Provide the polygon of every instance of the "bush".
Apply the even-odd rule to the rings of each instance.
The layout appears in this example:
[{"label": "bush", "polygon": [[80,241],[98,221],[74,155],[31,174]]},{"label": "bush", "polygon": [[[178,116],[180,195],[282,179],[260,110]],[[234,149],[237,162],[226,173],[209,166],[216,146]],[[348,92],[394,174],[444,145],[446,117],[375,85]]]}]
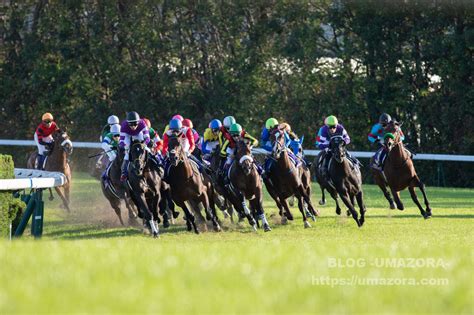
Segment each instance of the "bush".
[{"label": "bush", "polygon": [[[8,191],[0,191],[0,237],[5,237],[8,235],[10,222],[17,217],[19,210],[25,207],[25,204],[17,198],[13,198],[12,193]],[[5,155],[0,155],[0,179],[9,179],[14,178],[14,166],[13,161],[11,156]]]}]

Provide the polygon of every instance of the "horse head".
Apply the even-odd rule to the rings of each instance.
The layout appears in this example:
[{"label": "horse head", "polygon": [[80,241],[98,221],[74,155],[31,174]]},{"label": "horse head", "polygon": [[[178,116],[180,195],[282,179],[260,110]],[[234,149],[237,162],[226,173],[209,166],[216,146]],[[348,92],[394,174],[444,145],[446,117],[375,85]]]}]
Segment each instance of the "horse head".
[{"label": "horse head", "polygon": [[286,150],[285,141],[285,136],[283,131],[279,130],[278,130],[271,134],[271,141],[273,144],[272,155],[277,159],[279,159],[282,153]]},{"label": "horse head", "polygon": [[132,143],[131,147],[130,148],[130,160],[132,161],[131,165],[132,165],[133,170],[137,176],[141,176],[146,166],[147,158],[147,152],[145,149],[145,144],[137,141],[137,142]]},{"label": "horse head", "polygon": [[346,154],[346,144],[342,136],[338,135],[334,136],[330,139],[330,148],[333,155],[334,160],[338,163],[342,163],[344,161]]},{"label": "horse head", "polygon": [[252,147],[248,141],[241,140],[237,143],[236,152],[236,158],[245,175],[249,175],[251,173],[253,166]]},{"label": "horse head", "polygon": [[59,143],[64,152],[68,155],[72,154],[73,150],[73,145],[66,131],[59,129],[53,135],[54,143]]},{"label": "horse head", "polygon": [[394,146],[400,143],[401,131],[400,126],[401,128],[402,123],[400,123],[394,120],[392,120],[392,121],[388,123],[384,130],[385,130],[384,140],[384,144],[389,152],[391,151]]},{"label": "horse head", "polygon": [[173,135],[169,137],[168,146],[168,155],[170,164],[176,167],[179,163],[181,161],[183,161],[184,157],[183,155],[184,151],[180,141],[180,139],[178,135]]}]

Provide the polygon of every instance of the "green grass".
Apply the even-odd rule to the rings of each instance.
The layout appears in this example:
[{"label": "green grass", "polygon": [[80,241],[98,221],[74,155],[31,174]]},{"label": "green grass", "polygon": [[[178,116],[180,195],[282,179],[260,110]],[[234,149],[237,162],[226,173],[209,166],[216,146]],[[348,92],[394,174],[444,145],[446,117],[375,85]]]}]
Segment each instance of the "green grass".
[{"label": "green grass", "polygon": [[[387,209],[387,203],[376,186],[364,186],[364,193],[368,210],[365,226],[359,230],[352,219],[335,217],[333,201],[318,207],[323,213],[311,229],[304,229],[298,209],[293,206],[294,221],[285,226],[281,225],[273,202],[266,195],[265,208],[273,229],[271,233],[253,233],[247,224],[232,226],[226,221],[224,233],[209,232],[198,235],[186,232],[181,220],[167,231],[162,229],[161,239],[154,239],[131,227],[120,227],[113,211],[104,201],[98,183],[84,174],[74,174],[72,201],[73,214],[68,215],[60,208],[58,199],[46,203],[44,234],[40,242],[28,236],[12,242],[0,241],[0,313],[168,313],[396,313],[473,313],[473,271],[474,189],[427,188],[433,211],[433,219],[423,220],[406,191],[402,195],[406,208],[405,212]],[[375,279],[395,282],[390,285],[341,285],[354,277]],[[384,258],[397,258],[408,266],[379,265]],[[412,284],[423,279],[449,282],[432,285]],[[340,284],[326,285],[317,281],[327,277]],[[316,205],[321,193],[314,187],[313,200]],[[335,259],[340,259],[340,266],[333,266]],[[414,258],[419,267],[410,265]],[[349,265],[356,260],[359,266]],[[435,266],[426,266],[433,261]]]}]

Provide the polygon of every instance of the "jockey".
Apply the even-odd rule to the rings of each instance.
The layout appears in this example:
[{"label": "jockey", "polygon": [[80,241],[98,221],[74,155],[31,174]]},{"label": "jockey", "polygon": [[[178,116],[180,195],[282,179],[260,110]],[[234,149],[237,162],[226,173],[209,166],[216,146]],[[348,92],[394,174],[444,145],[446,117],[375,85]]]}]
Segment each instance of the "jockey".
[{"label": "jockey", "polygon": [[194,129],[193,128],[193,124],[191,120],[186,118],[182,122],[183,127],[186,127],[192,131],[193,137],[195,145],[195,150],[191,152],[191,153],[199,159],[200,159],[201,154],[201,150],[202,144],[201,138],[198,132]]},{"label": "jockey", "polygon": [[[376,146],[377,150],[375,154],[373,159],[374,163],[371,167],[378,170],[382,171],[383,169],[385,159],[387,151],[384,145],[383,147],[384,137],[386,133],[385,129],[392,120],[391,116],[387,113],[383,113],[379,118],[379,122],[374,125],[368,135],[368,139],[370,143]],[[400,141],[403,141],[405,138],[403,133],[400,128]]]},{"label": "jockey", "polygon": [[115,124],[110,127],[110,132],[104,136],[101,145],[108,158],[110,163],[115,160],[116,156],[117,158],[117,153],[120,136],[120,131],[121,129],[119,124]]},{"label": "jockey", "polygon": [[265,126],[262,130],[261,135],[261,139],[260,143],[261,147],[262,148],[268,152],[271,153],[273,149],[273,146],[271,142],[271,135],[277,128],[278,130],[279,122],[274,118],[270,118],[266,120]]},{"label": "jockey", "polygon": [[100,137],[100,142],[102,142],[105,136],[109,133],[110,133],[111,128],[113,125],[120,124],[119,118],[117,116],[113,115],[112,115],[108,117],[107,122],[107,123],[102,129]]},{"label": "jockey", "polygon": [[[183,122],[184,119],[182,115],[178,114],[174,115],[171,119],[176,119],[180,121],[181,122]],[[167,132],[169,128],[169,124],[167,125],[166,125],[164,130],[163,135]]]},{"label": "jockey", "polygon": [[233,124],[236,124],[236,119],[232,116],[226,116],[223,121],[223,125],[220,127],[219,140],[219,144],[221,148],[226,140],[232,141],[232,138],[229,132],[230,128]]},{"label": "jockey", "polygon": [[149,119],[145,118],[143,118],[144,121],[146,125],[149,130],[150,137],[150,141],[147,146],[151,149],[154,154],[159,154],[161,155],[162,148],[163,146],[163,142],[158,133],[151,127],[151,123]]},{"label": "jockey", "polygon": [[304,138],[304,136],[300,139],[297,134],[293,132],[290,125],[288,123],[284,122],[279,124],[278,129],[284,131],[285,133],[288,137],[284,136],[287,138],[286,144],[293,154],[300,159],[305,163],[307,167],[311,167],[312,163],[305,157],[302,145]]},{"label": "jockey", "polygon": [[122,122],[121,127],[119,146],[120,149],[124,149],[124,158],[122,166],[121,181],[125,181],[128,176],[129,154],[129,150],[131,145],[134,140],[137,140],[146,144],[147,146],[150,141],[150,136],[149,131],[146,125],[144,120],[140,118],[137,112],[132,111],[127,113],[126,120]]},{"label": "jockey", "polygon": [[[318,161],[320,166],[322,162],[322,175],[326,177],[327,176],[328,168],[329,161],[332,155],[329,146],[331,138],[335,136],[341,136],[346,144],[346,145],[350,143],[350,138],[348,134],[343,125],[339,124],[337,118],[332,115],[325,118],[325,125],[320,128],[316,140],[316,146],[321,150],[325,150],[323,161]],[[349,152],[347,152],[347,156],[356,166],[360,163],[351,156]]]},{"label": "jockey", "polygon": [[217,119],[213,119],[209,124],[208,128],[205,130],[203,138],[204,141],[202,145],[202,153],[206,156],[210,156],[219,145],[219,140],[220,130],[222,126],[222,125],[221,121]]},{"label": "jockey", "polygon": [[51,113],[48,112],[42,115],[42,122],[38,126],[35,132],[34,136],[34,140],[36,144],[38,149],[37,166],[38,169],[42,170],[45,158],[52,150],[54,145],[54,140],[52,134],[59,129],[54,121]]},{"label": "jockey", "polygon": [[185,127],[180,120],[175,118],[171,120],[169,124],[169,128],[164,135],[163,140],[163,146],[162,153],[164,157],[168,153],[168,149],[169,137],[175,136],[180,138],[183,149],[187,156],[189,158],[195,162],[199,166],[199,171],[203,172],[203,166],[201,162],[195,156],[191,154],[195,149],[195,145],[193,133],[191,128]]},{"label": "jockey", "polygon": [[258,146],[258,140],[253,137],[244,130],[240,124],[235,123],[230,127],[229,131],[231,138],[230,140],[226,140],[221,148],[220,154],[222,158],[221,166],[220,170],[221,176],[227,177],[225,175],[228,170],[234,159],[236,145],[239,140],[249,140],[252,146]]}]

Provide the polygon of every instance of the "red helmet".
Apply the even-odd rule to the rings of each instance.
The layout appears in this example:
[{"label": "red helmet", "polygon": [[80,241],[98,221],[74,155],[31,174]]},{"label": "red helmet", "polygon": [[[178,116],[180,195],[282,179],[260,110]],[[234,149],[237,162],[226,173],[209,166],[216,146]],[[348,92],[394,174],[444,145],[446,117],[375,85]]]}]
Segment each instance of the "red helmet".
[{"label": "red helmet", "polygon": [[151,123],[149,119],[145,118],[143,118],[143,120],[145,123],[147,127],[147,128],[151,128]]},{"label": "red helmet", "polygon": [[190,128],[193,128],[193,124],[191,120],[186,118],[186,120],[185,118],[182,122],[183,126]]}]

